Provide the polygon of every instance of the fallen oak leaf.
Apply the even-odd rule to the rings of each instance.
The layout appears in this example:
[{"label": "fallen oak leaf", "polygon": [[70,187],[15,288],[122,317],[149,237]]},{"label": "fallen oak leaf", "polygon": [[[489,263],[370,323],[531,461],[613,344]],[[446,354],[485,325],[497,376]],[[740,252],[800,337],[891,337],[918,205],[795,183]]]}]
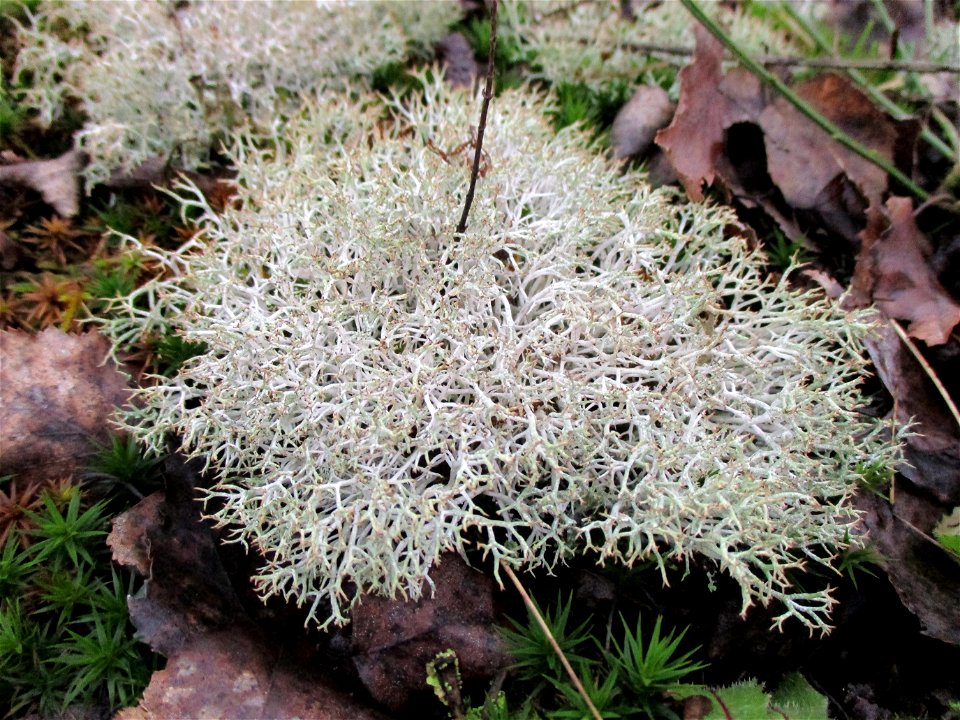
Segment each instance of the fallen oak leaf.
[{"label": "fallen oak leaf", "polygon": [[[756,119],[764,133],[770,175],[788,203],[796,207],[806,209],[817,207],[824,189],[839,175],[844,176],[870,203],[878,201],[888,185],[888,177],[884,170],[826,136],[823,130],[808,120],[783,97],[776,97]],[[899,136],[897,126],[871,102],[869,98],[847,79],[831,72],[811,78],[793,88],[796,94],[850,136],[892,161]]]},{"label": "fallen oak leaf", "polygon": [[[761,206],[794,241],[805,235],[790,216],[791,208],[852,242],[865,224],[865,209],[888,189],[887,172],[837,140],[760,81],[754,73],[739,66],[724,74],[721,67],[724,46],[702,26],[696,25],[697,46],[692,61],[680,72],[681,92],[678,109],[670,126],[657,134],[656,140],[672,163],[690,199],[703,200],[703,184],[713,185],[716,180],[748,206]],[[838,75],[824,74],[799,85],[794,93],[828,123],[902,176],[898,166],[910,165],[918,129],[916,122],[897,123],[879,109],[849,81]]]},{"label": "fallen oak leaf", "polygon": [[908,321],[907,334],[932,346],[946,344],[954,327],[960,322],[960,306],[941,285],[930,264],[932,249],[930,242],[917,226],[913,216],[913,207],[911,199],[893,196],[886,201],[886,214],[871,209],[867,226],[860,236],[862,243],[851,285],[853,305],[864,306],[872,302],[886,318]]},{"label": "fallen oak leaf", "polygon": [[0,166],[0,183],[25,185],[39,192],[43,199],[55,209],[60,216],[69,217],[76,215],[79,209],[79,199],[80,184],[78,174],[83,164],[82,155],[74,149],[54,159],[23,162]]},{"label": "fallen oak leaf", "polygon": [[718,157],[724,150],[724,131],[736,122],[751,120],[759,115],[764,105],[764,91],[759,81],[747,71],[736,68],[725,75],[722,71],[723,45],[699,23],[695,27],[696,46],[692,61],[679,72],[681,92],[677,110],[669,126],[657,132],[655,140],[667,155],[690,198],[696,201],[703,201],[703,184],[712,185],[717,174],[716,163]]}]

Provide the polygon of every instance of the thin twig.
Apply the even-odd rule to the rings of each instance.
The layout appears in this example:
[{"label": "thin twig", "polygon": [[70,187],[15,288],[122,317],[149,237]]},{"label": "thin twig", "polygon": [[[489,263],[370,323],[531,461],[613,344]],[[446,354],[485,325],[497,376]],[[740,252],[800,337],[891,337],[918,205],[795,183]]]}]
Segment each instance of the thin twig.
[{"label": "thin twig", "polygon": [[477,135],[475,152],[469,188],[467,193],[463,210],[456,232],[457,237],[463,235],[467,227],[467,219],[473,200],[482,157],[482,146],[489,104],[493,94],[493,90],[495,70],[495,57],[497,33],[497,18],[498,0],[491,0],[490,18],[491,32],[488,54],[487,75]]},{"label": "thin twig", "polygon": [[958,426],[960,429],[960,412],[945,387],[940,380],[932,367],[922,355],[914,342],[908,336],[900,324],[894,318],[888,321],[894,330],[910,351],[934,385],[944,401]]},{"label": "thin twig", "polygon": [[760,56],[757,61],[765,65],[777,65],[835,69],[884,70],[903,71],[921,73],[937,73],[942,72],[954,74],[960,74],[960,66],[949,63],[942,63],[927,61],[892,59],[867,59],[824,57],[804,58],[794,57]]},{"label": "thin twig", "polygon": [[[760,55],[755,58],[761,65],[807,67],[833,69],[887,70],[926,73],[944,72],[954,74],[960,74],[960,65],[938,62],[894,59],[816,57],[810,58],[769,55]],[[653,43],[642,43],[628,42],[621,45],[625,49],[642,53],[657,53],[687,57],[693,55],[694,48]],[[580,39],[579,43],[588,44],[590,40]]]},{"label": "thin twig", "polygon": [[741,64],[779,93],[803,115],[829,134],[832,139],[883,170],[898,181],[914,195],[922,200],[928,199],[929,194],[889,161],[874,150],[864,145],[846,133],[834,123],[816,110],[786,85],[782,80],[767,70],[739,47],[719,25],[700,8],[696,0],[679,0],[687,10],[739,60]]},{"label": "thin twig", "polygon": [[530,597],[514,572],[507,564],[501,561],[499,564],[501,569],[506,573],[520,594],[528,610],[538,624],[560,661],[569,678],[580,695],[595,720],[602,720],[602,717],[590,698],[577,675],[559,646],[550,629]]}]

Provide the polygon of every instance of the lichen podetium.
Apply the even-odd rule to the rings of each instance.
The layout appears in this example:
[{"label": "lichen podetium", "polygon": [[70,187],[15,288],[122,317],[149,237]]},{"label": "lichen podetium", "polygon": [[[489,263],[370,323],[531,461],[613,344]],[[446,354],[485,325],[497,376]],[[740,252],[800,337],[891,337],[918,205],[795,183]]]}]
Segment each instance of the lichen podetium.
[{"label": "lichen podetium", "polygon": [[[104,329],[121,343],[166,324],[210,351],[185,363],[179,374],[143,389],[125,424],[155,448],[176,432],[188,454],[203,457],[215,477],[216,519],[264,555],[257,581],[263,593],[296,598],[320,624],[343,622],[360,591],[417,597],[441,552],[476,550],[516,567],[552,566],[579,552],[628,565],[652,559],[664,568],[696,555],[738,581],[745,604],[777,602],[777,625],[792,617],[825,631],[833,601],[828,590],[804,591],[790,586],[787,574],[806,563],[829,563],[858,517],[847,503],[858,463],[893,460],[896,450],[877,421],[857,413],[862,362],[857,339],[871,327],[862,316],[846,316],[818,293],[798,293],[763,270],[763,260],[731,231],[735,218],[725,209],[687,202],[670,190],[655,190],[591,150],[577,128],[554,132],[544,114],[544,98],[531,90],[506,91],[491,104],[484,148],[489,156],[465,234],[454,235],[469,176],[469,157],[446,152],[467,142],[481,99],[443,87],[433,73],[413,100],[323,94],[267,141],[239,140],[235,154],[240,202],[217,215],[207,209],[200,234],[178,253],[153,253],[168,272],[118,304]],[[183,201],[204,207],[202,195],[183,188]]]}]

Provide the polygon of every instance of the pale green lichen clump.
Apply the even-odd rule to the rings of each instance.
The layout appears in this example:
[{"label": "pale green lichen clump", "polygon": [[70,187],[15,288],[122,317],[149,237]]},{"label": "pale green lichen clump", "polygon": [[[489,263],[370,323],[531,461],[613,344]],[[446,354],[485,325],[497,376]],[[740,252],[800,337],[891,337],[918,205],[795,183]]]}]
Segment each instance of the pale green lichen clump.
[{"label": "pale green lichen clump", "polygon": [[223,2],[208,0],[181,3],[173,1],[71,0],[43,3],[33,21],[20,29],[16,73],[30,78],[27,100],[40,111],[40,121],[48,124],[63,111],[65,101],[76,101],[88,120],[76,137],[76,147],[89,155],[90,163],[84,171],[88,188],[109,178],[117,170],[128,171],[157,156],[189,170],[200,168],[229,132],[248,123],[267,129],[297,104],[301,92],[345,85],[415,51],[432,56],[432,46],[462,14],[458,2],[321,2]]},{"label": "pale green lichen clump", "polygon": [[805,563],[827,562],[857,519],[847,502],[858,462],[889,461],[894,451],[875,422],[856,413],[861,362],[855,337],[867,329],[816,294],[792,292],[784,281],[768,280],[760,257],[728,232],[735,220],[728,210],[686,202],[586,150],[587,138],[572,128],[554,133],[535,92],[507,91],[492,102],[484,146],[488,157],[465,235],[454,237],[469,176],[470,148],[448,154],[469,139],[480,101],[425,79],[423,98],[383,105],[324,95],[284,128],[281,143],[239,143],[236,158],[241,205],[218,216],[207,210],[202,233],[178,254],[156,254],[168,273],[128,298],[106,329],[121,342],[170,322],[186,340],[207,343],[209,352],[188,362],[177,376],[138,391],[140,406],[125,419],[140,437],[159,448],[168,432],[178,433],[187,452],[205,458],[217,479],[215,518],[264,554],[259,589],[304,603],[318,622],[342,621],[361,590],[417,597],[440,553],[475,549],[518,568],[551,567],[579,553],[628,565],[652,558],[662,566],[696,555],[731,575],[743,589],[744,610],[755,601],[781,603],[778,624],[791,617],[821,629],[833,602],[828,591],[791,588],[787,574]]},{"label": "pale green lichen clump", "polygon": [[[688,11],[676,0],[638,6],[636,19],[631,21],[623,17],[619,2],[583,2],[579,0],[504,0],[502,14],[503,32],[516,39],[518,46],[534,56],[535,75],[554,83],[582,83],[594,90],[602,90],[607,84],[625,80],[634,83],[650,68],[663,64],[651,60],[652,52],[643,50],[643,44],[689,48],[694,48],[694,24]],[[804,53],[785,32],[772,28],[769,21],[752,16],[750,10],[738,5],[731,8],[719,3],[706,3],[708,12],[716,16],[740,47],[750,54],[798,55]]]}]

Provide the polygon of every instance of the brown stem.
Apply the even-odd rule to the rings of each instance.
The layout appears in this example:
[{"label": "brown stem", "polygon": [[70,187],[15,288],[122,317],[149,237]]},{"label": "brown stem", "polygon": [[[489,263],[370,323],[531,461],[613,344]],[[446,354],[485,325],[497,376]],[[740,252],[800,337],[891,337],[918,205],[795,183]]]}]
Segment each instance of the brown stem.
[{"label": "brown stem", "polygon": [[474,159],[472,169],[470,183],[461,217],[456,232],[456,236],[462,236],[467,227],[467,219],[473,200],[482,157],[482,145],[489,105],[493,92],[495,69],[495,57],[497,30],[497,18],[498,0],[491,0],[490,18],[491,28],[491,34],[488,55],[487,75],[477,135]]},{"label": "brown stem", "polygon": [[[832,69],[888,70],[924,73],[944,72],[954,74],[960,74],[960,66],[954,63],[899,59],[885,59],[822,57],[810,58],[763,55],[755,57],[758,63],[768,66],[791,66]],[[652,43],[626,42],[621,46],[625,49],[641,53],[657,53],[684,57],[691,56],[695,50],[690,47]],[[588,44],[590,40],[580,39],[579,44]]]},{"label": "brown stem", "polygon": [[506,573],[518,591],[528,610],[544,634],[572,683],[584,702],[594,720],[602,720],[602,717],[586,691],[582,683],[563,652],[546,622],[537,608],[535,604],[510,566],[501,560],[499,564],[501,569]]}]

